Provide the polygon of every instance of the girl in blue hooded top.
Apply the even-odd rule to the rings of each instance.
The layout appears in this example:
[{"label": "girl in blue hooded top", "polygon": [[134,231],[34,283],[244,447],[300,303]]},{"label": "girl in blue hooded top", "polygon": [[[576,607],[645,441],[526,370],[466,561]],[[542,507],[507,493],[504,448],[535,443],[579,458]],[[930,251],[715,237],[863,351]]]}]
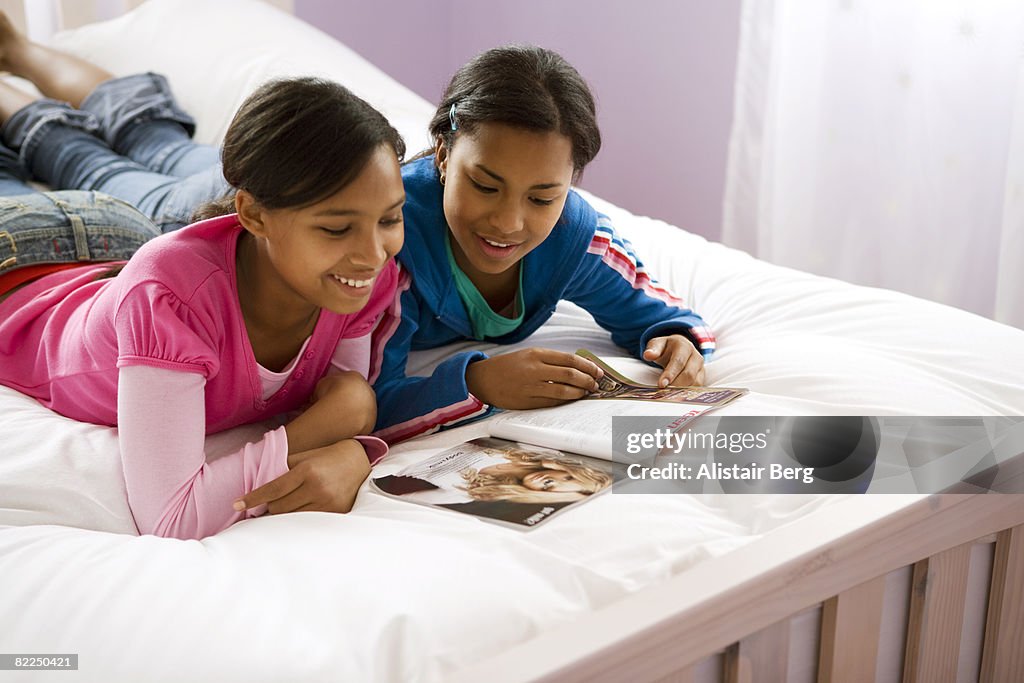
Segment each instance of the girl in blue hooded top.
[{"label": "girl in blue hooded top", "polygon": [[392,442],[455,425],[498,408],[519,409],[550,406],[581,398],[596,388],[601,371],[594,363],[570,353],[536,347],[491,357],[476,351],[457,353],[442,362],[430,377],[406,376],[408,352],[473,339],[508,345],[525,339],[547,321],[560,299],[570,300],[590,312],[618,344],[642,359],[661,365],[660,386],[703,384],[704,358],[714,352],[715,340],[702,318],[651,277],[626,240],[570,186],[601,148],[593,95],[577,71],[555,52],[533,46],[505,46],[484,52],[462,67],[451,80],[429,128],[436,147],[404,166],[406,242],[397,258],[402,269],[398,296],[376,330],[373,349],[385,348],[375,361],[378,408],[377,435]]}]

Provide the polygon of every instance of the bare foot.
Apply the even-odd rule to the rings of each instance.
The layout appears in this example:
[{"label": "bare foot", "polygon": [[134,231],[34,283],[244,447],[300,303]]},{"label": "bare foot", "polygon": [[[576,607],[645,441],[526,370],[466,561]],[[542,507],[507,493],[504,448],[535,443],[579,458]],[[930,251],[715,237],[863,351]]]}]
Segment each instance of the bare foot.
[{"label": "bare foot", "polygon": [[0,11],[0,70],[8,71],[18,76],[18,56],[22,53],[29,42],[24,35],[19,32],[5,12]]},{"label": "bare foot", "polygon": [[32,82],[44,96],[69,103],[76,108],[96,86],[113,77],[109,72],[85,60],[72,55],[29,40],[18,31],[5,13],[0,12],[0,68]]}]

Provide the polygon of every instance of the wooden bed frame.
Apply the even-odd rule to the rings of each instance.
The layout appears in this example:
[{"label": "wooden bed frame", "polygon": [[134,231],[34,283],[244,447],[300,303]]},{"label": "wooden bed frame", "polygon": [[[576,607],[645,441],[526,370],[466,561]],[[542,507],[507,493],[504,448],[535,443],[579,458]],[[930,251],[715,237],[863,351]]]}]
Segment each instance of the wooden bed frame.
[{"label": "wooden bed frame", "polygon": [[[534,639],[450,678],[453,683],[481,681],[582,681],[684,683],[709,679],[734,683],[791,681],[789,649],[791,622],[809,609],[821,612],[815,679],[821,683],[883,680],[876,668],[882,635],[883,611],[887,592],[909,595],[893,618],[902,628],[902,681],[928,683],[955,680],[962,665],[977,672],[972,681],[1007,683],[1024,678],[1024,496],[1009,494],[946,494],[920,497],[908,505],[904,496],[867,496],[845,501],[828,515],[820,511],[741,548]],[[964,637],[981,641],[980,658],[960,651]],[[985,595],[970,590],[972,573],[984,573]],[[985,615],[973,630],[965,616],[972,608]]]}]

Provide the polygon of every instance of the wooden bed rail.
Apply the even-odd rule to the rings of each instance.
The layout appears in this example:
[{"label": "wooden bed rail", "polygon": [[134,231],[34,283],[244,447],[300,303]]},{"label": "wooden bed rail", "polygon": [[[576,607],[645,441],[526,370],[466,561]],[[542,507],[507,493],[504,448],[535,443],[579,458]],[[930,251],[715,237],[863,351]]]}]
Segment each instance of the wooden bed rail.
[{"label": "wooden bed rail", "polygon": [[904,664],[907,680],[944,680],[956,660],[951,643],[958,642],[963,608],[964,554],[974,540],[997,533],[982,665],[982,681],[1014,681],[1024,668],[1024,547],[1024,496],[998,494],[916,496],[860,496],[836,503],[752,543],[549,632],[453,676],[450,681],[651,681],[679,683],[693,680],[693,664],[724,650],[724,681],[786,680],[766,675],[774,662],[777,669],[788,638],[787,619],[808,608],[823,604],[821,649],[818,667],[819,682],[874,680],[882,590],[887,573],[916,564]]}]

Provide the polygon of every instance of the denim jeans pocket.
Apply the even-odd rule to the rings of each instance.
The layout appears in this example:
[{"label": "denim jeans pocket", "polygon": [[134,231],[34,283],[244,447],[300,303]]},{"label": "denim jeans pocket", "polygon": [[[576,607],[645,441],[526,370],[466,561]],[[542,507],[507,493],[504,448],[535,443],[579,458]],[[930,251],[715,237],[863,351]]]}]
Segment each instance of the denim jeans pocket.
[{"label": "denim jeans pocket", "polygon": [[0,198],[0,273],[28,265],[57,263],[126,260],[147,241],[161,233],[151,221],[129,204],[100,193],[80,191],[59,191]]}]

